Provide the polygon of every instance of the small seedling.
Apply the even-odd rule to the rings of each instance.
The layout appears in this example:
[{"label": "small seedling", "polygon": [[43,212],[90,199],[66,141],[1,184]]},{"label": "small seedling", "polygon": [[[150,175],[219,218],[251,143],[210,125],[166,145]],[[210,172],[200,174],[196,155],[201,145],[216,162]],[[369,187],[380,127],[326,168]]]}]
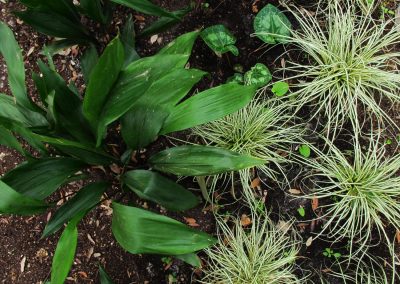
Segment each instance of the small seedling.
[{"label": "small seedling", "polygon": [[309,158],[311,154],[311,150],[309,146],[304,144],[299,147],[299,152],[303,157],[308,158]]},{"label": "small seedling", "polygon": [[302,206],[300,206],[297,210],[299,214],[301,217],[305,217],[306,213],[304,207]]},{"label": "small seedling", "polygon": [[162,257],[161,260],[164,264],[165,266],[169,266],[171,265],[173,261],[172,257],[166,256],[168,257]]},{"label": "small seedling", "polygon": [[323,250],[323,255],[329,258],[335,258],[336,260],[340,258],[341,257],[341,253],[337,252],[335,252],[330,248],[325,248],[324,252]]},{"label": "small seedling", "polygon": [[392,144],[392,140],[389,138],[388,137],[385,141],[386,146],[387,145],[391,145]]},{"label": "small seedling", "polygon": [[274,83],[272,88],[271,90],[277,97],[281,97],[285,95],[289,90],[289,85],[285,82],[278,82]]}]

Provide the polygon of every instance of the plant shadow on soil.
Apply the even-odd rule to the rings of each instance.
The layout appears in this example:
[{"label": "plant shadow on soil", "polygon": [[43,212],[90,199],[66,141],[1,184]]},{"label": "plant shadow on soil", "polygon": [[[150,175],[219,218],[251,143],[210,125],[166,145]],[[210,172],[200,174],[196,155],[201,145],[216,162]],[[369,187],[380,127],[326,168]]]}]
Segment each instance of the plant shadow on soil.
[{"label": "plant shadow on soil", "polygon": [[[248,70],[258,62],[264,63],[273,71],[280,62],[276,60],[286,51],[282,44],[268,49],[261,48],[262,42],[255,37],[249,37],[253,32],[253,21],[255,14],[253,10],[253,1],[241,0],[217,1],[207,1],[210,5],[208,9],[201,8],[200,1],[194,10],[177,26],[159,35],[161,43],[150,44],[148,39],[139,39],[137,44],[139,54],[143,56],[154,54],[163,46],[181,34],[215,24],[225,24],[237,38],[237,46],[240,52],[238,57],[228,54],[218,57],[200,40],[196,41],[190,61],[190,67],[206,71],[210,74],[196,86],[199,91],[224,83],[228,77],[233,76],[235,64],[241,64],[244,70]],[[150,284],[173,283],[195,283],[202,273],[179,261],[175,261],[167,268],[159,256],[132,255],[123,251],[112,237],[110,209],[106,203],[91,212],[79,226],[79,237],[77,255],[67,283],[99,283],[98,264],[102,264],[115,283],[146,283]],[[50,215],[28,217],[18,217],[0,216],[1,239],[0,244],[0,283],[39,283],[49,277],[52,257],[60,234],[44,239],[39,238]],[[267,207],[277,221],[281,213],[297,217],[303,228],[302,236],[304,240],[313,235],[306,220],[313,217],[310,201],[303,199],[292,199],[283,191],[275,186],[269,186],[262,189],[268,190]],[[37,71],[36,60],[40,57],[38,53],[46,41],[46,37],[40,36],[31,37],[33,31],[25,25],[18,25],[9,11],[20,8],[13,0],[6,4],[0,4],[2,10],[1,19],[6,22],[13,21],[13,30],[18,33],[18,39],[26,54],[32,45],[36,49],[26,61],[29,78],[31,70]],[[210,211],[204,210],[205,204],[181,214],[173,214],[164,211],[158,206],[138,200],[132,193],[115,195],[117,200],[145,207],[185,222],[184,217],[194,218],[199,226],[197,229],[212,233],[216,232],[213,215]],[[310,271],[329,267],[329,261],[323,258],[322,251],[331,244],[323,241],[314,241],[310,248],[303,247],[301,253],[303,257],[298,263]],[[0,154],[5,153],[0,160],[0,175],[4,173],[23,160],[16,152],[0,147]],[[79,73],[79,63],[77,54],[66,56],[56,56],[55,61],[57,68],[67,81],[72,77],[74,72],[66,67],[74,60],[77,64]],[[151,154],[171,145],[171,140],[162,137],[147,148],[140,158],[144,160]],[[247,213],[241,204],[232,199],[228,194],[224,194],[223,201],[230,205],[222,210],[238,214]],[[104,172],[98,169],[88,169],[91,180],[102,179],[115,180],[116,174],[109,169]],[[153,1],[170,10],[182,9],[188,5],[190,0]],[[116,153],[121,154],[124,150],[124,146],[120,139],[116,130],[111,130],[107,144],[113,144]],[[114,23],[123,23],[129,14],[139,14],[127,9],[122,8],[115,12]],[[83,184],[77,183],[62,189],[62,194],[76,191]],[[302,219],[296,211],[300,205],[305,205],[307,215]],[[185,179],[182,183],[190,189],[199,187],[190,179]],[[262,1],[256,1],[259,9],[269,3],[276,5],[278,1]],[[298,169],[288,167],[288,175],[296,178]],[[5,82],[5,69],[0,71],[1,84]],[[27,80],[31,96],[34,89],[32,81]],[[186,138],[187,132],[175,134],[176,138]],[[111,195],[118,189],[116,184],[107,192]],[[79,74],[76,83],[82,88],[82,78]],[[0,91],[10,93],[4,83]],[[59,193],[51,197],[53,201],[60,199]],[[114,27],[108,32],[115,35],[118,30]],[[145,23],[152,22],[153,18],[145,17]],[[309,1],[295,1],[300,5],[309,3]],[[171,274],[178,282],[170,282]]]}]

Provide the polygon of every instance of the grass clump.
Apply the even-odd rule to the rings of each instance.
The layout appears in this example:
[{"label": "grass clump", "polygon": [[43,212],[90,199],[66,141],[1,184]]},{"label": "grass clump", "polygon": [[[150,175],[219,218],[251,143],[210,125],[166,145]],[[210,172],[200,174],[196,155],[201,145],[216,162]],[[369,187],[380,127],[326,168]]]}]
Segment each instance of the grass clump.
[{"label": "grass clump", "polygon": [[[283,71],[291,75],[294,103],[298,111],[304,106],[312,106],[312,118],[324,117],[325,131],[334,135],[342,128],[345,122],[350,121],[354,129],[359,129],[360,124],[365,120],[360,117],[361,112],[380,120],[393,122],[380,105],[380,99],[385,98],[392,102],[400,102],[400,73],[393,67],[400,63],[399,59],[400,53],[392,50],[393,46],[400,43],[400,34],[390,21],[386,22],[375,20],[369,15],[362,13],[358,13],[353,1],[346,0],[342,1],[321,1],[319,11],[313,15],[302,12],[294,7],[288,7],[297,20],[299,27],[287,40],[293,44],[304,57],[301,63],[289,62]],[[327,7],[323,9],[323,2]]]},{"label": "grass clump", "polygon": [[328,152],[324,153],[318,149],[312,148],[318,158],[312,159],[303,159],[303,163],[310,168],[309,178],[315,181],[309,197],[325,200],[320,202],[323,214],[320,218],[326,221],[322,233],[337,241],[347,238],[351,241],[350,252],[352,251],[353,243],[357,243],[359,248],[357,252],[362,251],[372,238],[372,233],[375,228],[380,238],[385,240],[390,247],[391,239],[386,232],[387,224],[391,224],[395,229],[400,230],[400,177],[398,173],[400,166],[400,154],[392,157],[385,157],[385,148],[378,143],[379,139],[371,137],[369,143],[363,148],[358,139],[354,138],[354,149],[350,157],[340,150],[331,142],[326,139],[326,144],[329,148]]},{"label": "grass clump", "polygon": [[[230,150],[243,154],[251,155],[266,161],[266,165],[257,166],[257,169],[273,180],[277,181],[277,173],[283,170],[281,166],[289,161],[290,146],[294,143],[298,143],[304,129],[304,125],[292,123],[293,116],[287,113],[287,105],[274,100],[265,100],[259,98],[254,100],[248,105],[237,112],[221,119],[201,126],[193,129],[193,133],[203,139],[205,143],[211,145]],[[251,177],[251,169],[240,170],[240,178],[243,185],[247,185]],[[275,170],[271,165],[275,165]]]},{"label": "grass clump", "polygon": [[293,273],[294,269],[294,265],[299,249],[298,242],[287,232],[283,229],[278,227],[266,216],[252,215],[252,223],[249,228],[244,228],[238,218],[235,222],[232,230],[224,220],[219,219],[218,223],[220,231],[219,243],[212,248],[206,250],[209,260],[209,265],[204,269],[205,277],[201,283],[217,284],[288,284],[301,283],[297,276]]}]

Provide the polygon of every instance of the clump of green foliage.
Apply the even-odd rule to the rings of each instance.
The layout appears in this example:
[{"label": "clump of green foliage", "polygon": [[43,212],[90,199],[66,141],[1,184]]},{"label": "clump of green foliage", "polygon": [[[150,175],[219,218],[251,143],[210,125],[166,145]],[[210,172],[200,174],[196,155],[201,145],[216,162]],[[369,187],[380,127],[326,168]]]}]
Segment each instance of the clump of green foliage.
[{"label": "clump of green foliage", "polygon": [[[338,242],[347,237],[350,241],[350,252],[359,252],[365,249],[372,239],[372,233],[376,228],[381,238],[390,246],[391,238],[386,231],[387,223],[399,231],[400,227],[400,178],[397,173],[400,166],[400,154],[389,158],[385,154],[385,148],[379,144],[377,138],[371,138],[365,150],[358,139],[354,138],[354,148],[350,156],[339,149],[331,142],[326,139],[327,154],[313,147],[316,158],[301,159],[303,163],[310,169],[309,178],[315,182],[309,194],[310,198],[322,199],[319,203],[324,214],[319,218],[324,220],[324,227],[321,233]],[[357,244],[358,248],[353,250],[353,244]],[[330,202],[322,202],[323,198]]]},{"label": "clump of green foliage", "polygon": [[322,8],[314,15],[300,12],[293,7],[288,7],[299,23],[299,29],[294,31],[287,39],[306,57],[301,63],[290,62],[284,70],[286,72],[295,72],[292,78],[294,91],[291,95],[297,111],[306,106],[311,106],[312,117],[324,118],[325,132],[335,134],[341,129],[345,122],[350,121],[356,132],[363,121],[359,114],[360,109],[368,116],[374,117],[381,121],[393,121],[378,103],[384,98],[392,102],[399,102],[400,76],[391,66],[399,63],[400,53],[390,48],[400,43],[400,34],[398,29],[392,27],[392,22],[375,21],[370,15],[358,14],[352,2],[328,1],[326,9]]},{"label": "clump of green foliage", "polygon": [[283,284],[302,283],[294,273],[294,267],[296,258],[299,251],[299,246],[294,236],[286,229],[280,228],[270,220],[268,215],[253,215],[250,227],[246,228],[242,226],[240,219],[235,220],[232,229],[223,219],[218,219],[218,223],[220,231],[219,243],[213,247],[205,250],[209,260],[208,266],[204,268],[205,276],[202,282],[212,284],[216,283],[233,284],[241,283],[258,284]]},{"label": "clump of green foliage", "polygon": [[[256,166],[257,170],[278,183],[278,173],[283,171],[283,165],[289,162],[290,148],[292,144],[298,143],[300,138],[303,134],[304,128],[302,124],[294,124],[292,115],[287,112],[287,105],[276,100],[266,100],[262,97],[258,97],[241,110],[225,117],[192,129],[193,133],[197,136],[202,138],[206,144],[248,155],[256,157],[266,161],[266,164]],[[252,189],[248,186],[252,178],[251,169],[246,169],[239,172],[241,181],[245,190],[245,195],[251,196]],[[271,166],[274,165],[275,169]]]},{"label": "clump of green foliage", "polygon": [[[198,197],[164,175],[193,176],[213,175],[242,169],[264,163],[260,159],[235,153],[221,148],[195,145],[169,148],[152,155],[142,164],[131,163],[131,156],[152,143],[161,135],[191,128],[235,112],[246,105],[256,93],[256,87],[227,84],[212,88],[185,99],[192,88],[206,73],[199,70],[185,68],[198,32],[184,34],[152,56],[143,58],[126,56],[126,51],[134,48],[129,39],[123,40],[118,36],[109,43],[100,57],[91,57],[85,71],[87,87],[82,97],[75,86],[68,85],[56,71],[49,56],[50,67],[39,61],[40,74],[33,74],[41,104],[35,104],[27,94],[25,83],[25,71],[21,51],[10,29],[0,21],[0,49],[8,68],[9,85],[14,97],[0,93],[0,144],[15,149],[25,156],[27,161],[8,172],[0,180],[0,213],[27,215],[42,213],[54,205],[45,200],[64,185],[76,180],[86,180],[87,176],[76,174],[91,166],[108,166],[112,163],[121,170],[115,181],[124,189],[134,192],[141,198],[158,204],[172,211],[184,211],[199,204]],[[112,200],[113,214],[112,229],[114,237],[126,251],[137,254],[148,253],[175,256],[193,265],[201,265],[195,252],[213,244],[215,240],[207,234],[193,229],[171,218],[136,207],[124,205]],[[107,198],[103,195],[110,187],[109,182],[94,182],[85,186],[55,211],[44,230],[43,238],[64,229],[54,255],[51,276],[51,284],[63,283],[68,274],[74,259],[78,235],[77,225],[89,212]],[[109,127],[114,121],[121,124],[120,132],[127,148],[125,153],[112,154],[107,147],[106,139]],[[35,157],[22,146],[14,133],[39,152]]]}]

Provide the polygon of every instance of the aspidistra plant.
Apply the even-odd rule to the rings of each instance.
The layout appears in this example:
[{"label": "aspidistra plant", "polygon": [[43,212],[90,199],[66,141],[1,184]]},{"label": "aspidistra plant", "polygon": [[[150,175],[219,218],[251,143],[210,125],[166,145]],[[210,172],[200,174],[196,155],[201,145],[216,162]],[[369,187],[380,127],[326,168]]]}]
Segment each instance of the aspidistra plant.
[{"label": "aspidistra plant", "polygon": [[82,21],[82,16],[86,16],[105,27],[111,22],[114,6],[118,4],[128,7],[137,11],[148,15],[160,17],[157,21],[142,31],[140,35],[145,36],[159,32],[179,22],[190,10],[190,8],[171,12],[165,10],[147,0],[81,0],[76,5],[73,0],[18,0],[27,8],[22,11],[13,11],[16,15],[27,24],[31,26],[39,32],[50,36],[58,38],[48,49],[50,53],[62,48],[76,44],[81,44],[85,45],[92,44],[96,44],[97,40]]},{"label": "aspidistra plant", "polygon": [[[66,84],[56,71],[42,62],[38,62],[41,73],[34,76],[41,104],[34,104],[26,93],[25,74],[21,53],[10,29],[0,22],[0,49],[8,67],[9,84],[14,98],[0,93],[0,144],[13,148],[25,156],[27,161],[5,174],[0,181],[0,213],[28,215],[42,213],[55,204],[47,204],[46,198],[71,181],[85,178],[77,174],[89,166],[119,164],[123,170],[119,177],[122,189],[131,190],[141,198],[161,205],[170,211],[183,211],[194,207],[200,203],[197,196],[163,174],[171,174],[181,176],[204,176],[242,169],[262,164],[262,160],[218,148],[198,145],[173,147],[152,155],[143,165],[128,164],[133,151],[145,148],[159,136],[190,128],[230,114],[245,106],[257,92],[255,87],[236,84],[226,84],[200,92],[187,98],[192,88],[206,74],[199,70],[185,68],[199,31],[182,35],[153,56],[142,58],[130,55],[133,46],[129,39],[117,37],[109,44],[99,58],[93,57],[87,64],[86,75],[87,87],[82,99],[74,86]],[[143,253],[173,255],[195,265],[199,263],[194,253],[214,243],[215,239],[205,233],[193,229],[171,218],[142,209],[114,202],[112,230],[116,239],[123,248],[132,253]],[[44,238],[56,232],[67,224],[61,236],[54,256],[50,283],[63,283],[73,262],[77,241],[77,225],[84,216],[104,199],[104,193],[110,185],[105,182],[96,182],[83,187],[75,195],[56,210],[43,231]],[[105,140],[109,124],[120,123],[122,137],[127,146],[127,152],[119,158],[108,153]],[[35,158],[19,142],[13,134],[22,138],[40,153],[40,158]],[[133,170],[125,171],[126,165]]]}]

